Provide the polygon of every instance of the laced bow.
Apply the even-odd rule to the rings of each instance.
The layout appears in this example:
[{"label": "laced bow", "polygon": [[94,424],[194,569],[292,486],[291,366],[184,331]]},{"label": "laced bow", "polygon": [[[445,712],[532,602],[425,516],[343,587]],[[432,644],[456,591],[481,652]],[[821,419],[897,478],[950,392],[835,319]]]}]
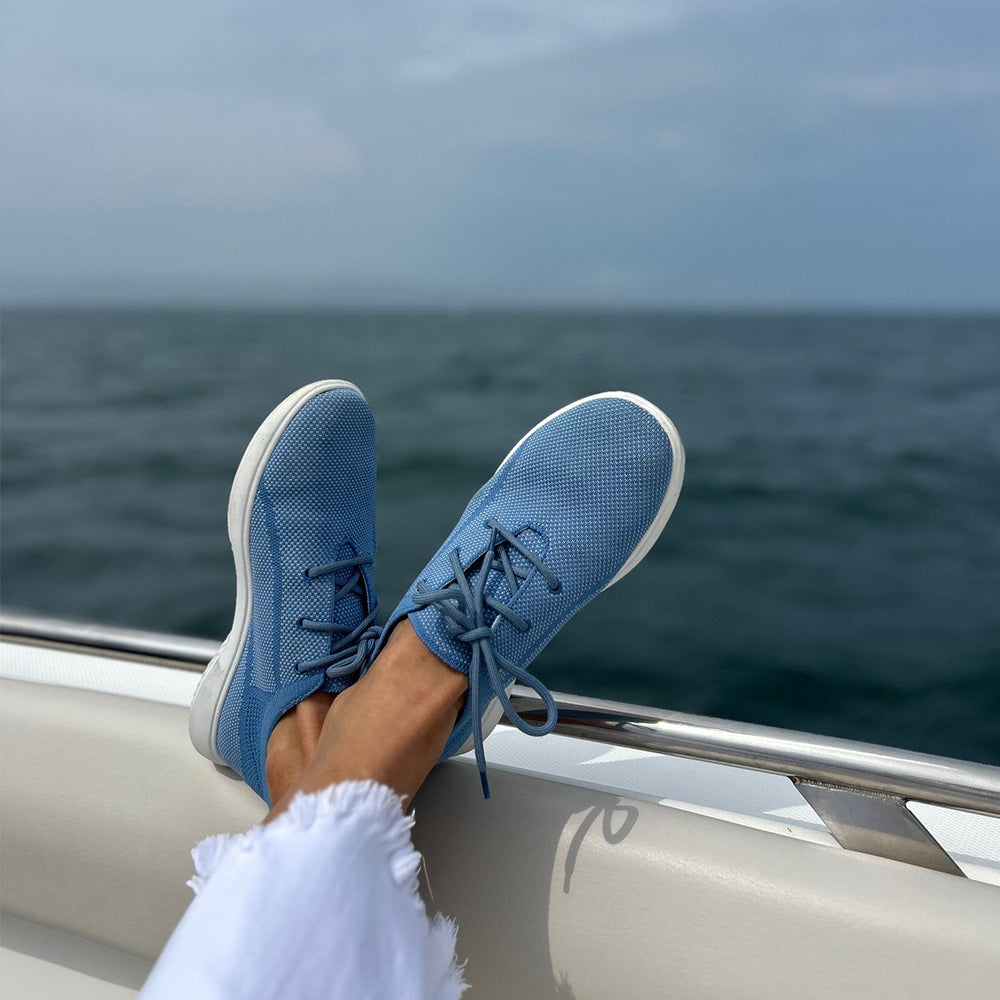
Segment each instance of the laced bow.
[{"label": "laced bow", "polygon": [[[341,624],[335,621],[323,622],[305,618],[298,619],[297,625],[306,630],[340,636],[332,645],[328,655],[308,661],[301,661],[294,666],[302,673],[323,669],[330,679],[348,676],[364,666],[376,646],[382,630],[373,624],[377,615],[377,603],[356,627]],[[348,580],[342,585],[334,581],[332,611],[335,616],[337,601],[353,593],[365,603],[367,596],[361,569],[373,562],[371,556],[358,556],[336,561],[326,565],[306,569],[305,576],[310,579],[326,576],[348,568],[353,570]]]},{"label": "laced bow", "polygon": [[[471,661],[469,671],[469,703],[472,716],[475,754],[485,798],[490,797],[486,768],[482,727],[482,687],[485,679],[495,693],[509,721],[526,735],[541,736],[550,733],[555,726],[558,714],[553,697],[541,681],[497,652],[493,645],[493,626],[486,621],[487,608],[496,614],[493,624],[505,619],[517,631],[524,633],[530,630],[531,622],[485,590],[491,572],[503,572],[513,600],[530,570],[513,564],[510,553],[515,550],[539,573],[553,593],[560,589],[560,582],[552,571],[533,553],[494,518],[485,523],[492,530],[486,552],[466,568],[462,569],[458,548],[450,553],[449,558],[455,577],[443,588],[431,589],[420,582],[412,598],[418,608],[434,607],[444,618],[451,638],[471,646]],[[546,706],[545,722],[536,726],[522,718],[513,707],[500,674],[501,669],[532,689]],[[468,579],[480,567],[473,583]]]}]

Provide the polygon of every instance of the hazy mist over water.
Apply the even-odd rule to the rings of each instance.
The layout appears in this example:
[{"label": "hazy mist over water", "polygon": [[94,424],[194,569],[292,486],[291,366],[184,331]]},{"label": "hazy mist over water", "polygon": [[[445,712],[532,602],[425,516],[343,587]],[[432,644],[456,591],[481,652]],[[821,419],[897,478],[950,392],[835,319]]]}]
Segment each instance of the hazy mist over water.
[{"label": "hazy mist over water", "polygon": [[378,583],[384,617],[514,441],[550,411],[590,392],[624,388],[647,396],[673,417],[687,446],[687,478],[677,508],[661,539],[638,569],[583,611],[539,657],[536,671],[551,688],[826,733],[986,761],[1000,762],[1000,317],[489,312],[345,312],[101,311],[14,311],[5,315],[3,365],[3,598],[5,607],[222,638],[232,621],[233,573],[224,522],[230,480],[248,439],[267,412],[292,389],[321,377],[347,378],[361,386],[377,415],[380,472]]}]

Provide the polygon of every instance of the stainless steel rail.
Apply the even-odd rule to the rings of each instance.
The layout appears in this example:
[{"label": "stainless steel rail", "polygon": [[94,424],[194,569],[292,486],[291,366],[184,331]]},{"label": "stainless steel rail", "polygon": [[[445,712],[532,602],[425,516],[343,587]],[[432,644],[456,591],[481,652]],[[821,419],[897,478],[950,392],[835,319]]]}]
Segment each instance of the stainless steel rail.
[{"label": "stainless steel rail", "polygon": [[[844,847],[961,875],[959,868],[904,805],[910,800],[1000,816],[1000,767],[776,728],[555,693],[559,716],[556,732],[582,739],[725,764],[789,777]],[[12,639],[155,659],[188,669],[201,670],[218,648],[216,642],[119,628],[83,624],[19,614],[0,614],[0,635]],[[515,709],[528,719],[542,719],[545,713],[540,701],[528,688],[515,687],[512,699]]]},{"label": "stainless steel rail", "polygon": [[218,641],[158,633],[114,626],[100,625],[5,611],[0,616],[0,635],[7,638],[66,646],[72,646],[97,652],[136,655],[169,662],[181,668],[202,671],[219,647]]},{"label": "stainless steel rail", "polygon": [[[556,694],[559,716],[558,732],[580,738],[731,765],[819,783],[841,786],[1000,816],[1000,768],[992,766],[858,742],[754,724],[693,715],[569,695]],[[540,699],[527,689],[516,688],[512,701],[516,710],[530,721],[543,721],[545,714]]]}]

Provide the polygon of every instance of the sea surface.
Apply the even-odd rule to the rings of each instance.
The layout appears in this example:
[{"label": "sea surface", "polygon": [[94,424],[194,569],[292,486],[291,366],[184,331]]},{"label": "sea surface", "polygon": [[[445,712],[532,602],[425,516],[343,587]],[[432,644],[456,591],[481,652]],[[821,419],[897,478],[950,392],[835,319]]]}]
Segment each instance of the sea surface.
[{"label": "sea surface", "polygon": [[233,571],[224,524],[229,483],[246,443],[263,416],[293,388],[322,377],[348,378],[362,387],[377,415],[379,464],[379,590],[386,615],[514,441],[554,408],[597,390],[627,389],[647,396],[671,415],[687,444],[687,477],[674,517],[642,566],[576,617],[536,661],[537,673],[554,689],[855,738],[982,761],[1000,763],[1000,317],[959,316],[512,312],[10,311],[2,319],[2,595],[4,607],[216,638],[228,632],[233,606]]}]

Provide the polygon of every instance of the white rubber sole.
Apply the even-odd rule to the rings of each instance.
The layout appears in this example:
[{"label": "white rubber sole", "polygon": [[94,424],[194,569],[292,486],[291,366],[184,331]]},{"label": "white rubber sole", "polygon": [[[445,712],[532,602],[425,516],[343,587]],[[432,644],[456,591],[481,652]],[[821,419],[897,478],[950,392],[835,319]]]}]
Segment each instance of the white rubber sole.
[{"label": "white rubber sole", "polygon": [[221,710],[245,646],[253,611],[249,547],[249,529],[254,497],[265,468],[278,441],[290,422],[307,403],[320,394],[335,389],[349,389],[364,398],[357,386],[344,380],[323,380],[304,386],[283,400],[268,416],[254,434],[240,462],[231,488],[227,517],[229,538],[233,553],[236,573],[236,605],[232,629],[205,670],[195,691],[189,715],[189,731],[192,742],[200,754],[217,763],[226,764],[217,751],[218,724]]},{"label": "white rubber sole", "polygon": [[[567,405],[551,414],[528,431],[513,447],[498,467],[494,475],[499,473],[527,438],[551,421],[572,409],[596,399],[615,398],[626,400],[651,414],[665,432],[671,445],[672,459],[671,475],[666,492],[654,519],[619,571],[600,592],[607,590],[634,569],[643,559],[661,534],[675,507],[683,484],[685,465],[685,454],[683,444],[675,425],[665,413],[645,398],[625,391],[610,391],[582,398]],[[493,698],[483,714],[482,725],[483,738],[489,735],[504,715],[499,699]],[[457,753],[464,753],[473,749],[473,740],[472,736]],[[514,685],[513,681],[506,689],[508,697]]]}]

